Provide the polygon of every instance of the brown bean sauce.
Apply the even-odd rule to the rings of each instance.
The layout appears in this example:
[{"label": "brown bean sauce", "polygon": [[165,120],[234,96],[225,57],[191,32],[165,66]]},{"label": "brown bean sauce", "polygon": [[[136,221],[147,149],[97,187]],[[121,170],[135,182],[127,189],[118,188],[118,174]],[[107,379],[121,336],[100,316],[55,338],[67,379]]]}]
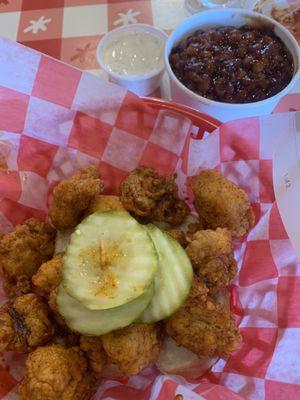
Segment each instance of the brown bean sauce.
[{"label": "brown bean sauce", "polygon": [[227,103],[250,103],[266,99],[281,91],[292,80],[294,67],[291,55],[279,38],[275,36],[272,30],[267,28],[258,28],[245,25],[241,28],[227,27],[216,28],[205,31],[199,30],[180,42],[177,46],[172,49],[169,59],[172,70],[178,79],[188,88],[194,92],[209,99]]}]

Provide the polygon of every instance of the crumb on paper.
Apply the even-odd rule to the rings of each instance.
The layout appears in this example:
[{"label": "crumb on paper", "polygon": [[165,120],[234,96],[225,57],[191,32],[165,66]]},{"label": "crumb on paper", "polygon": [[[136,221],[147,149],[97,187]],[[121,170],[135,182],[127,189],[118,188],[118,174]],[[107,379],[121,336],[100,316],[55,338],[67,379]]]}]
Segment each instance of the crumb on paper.
[{"label": "crumb on paper", "polygon": [[8,161],[9,156],[10,156],[12,145],[10,142],[3,140],[0,139],[0,172],[8,171],[9,170]]},{"label": "crumb on paper", "polygon": [[0,155],[0,171],[7,171],[8,167],[7,161],[6,157],[1,154]]}]

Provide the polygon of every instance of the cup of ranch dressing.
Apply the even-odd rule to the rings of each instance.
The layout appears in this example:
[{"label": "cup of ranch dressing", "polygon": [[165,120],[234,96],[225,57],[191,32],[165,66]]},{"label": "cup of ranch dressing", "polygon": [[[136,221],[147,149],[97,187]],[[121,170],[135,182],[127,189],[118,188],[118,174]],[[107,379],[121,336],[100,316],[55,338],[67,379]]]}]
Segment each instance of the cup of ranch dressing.
[{"label": "cup of ranch dressing", "polygon": [[108,74],[112,81],[141,96],[147,96],[157,88],[160,84],[165,67],[164,56],[164,51],[167,35],[161,30],[146,24],[132,24],[130,25],[115,29],[107,33],[100,41],[97,48],[97,59],[100,65]]}]

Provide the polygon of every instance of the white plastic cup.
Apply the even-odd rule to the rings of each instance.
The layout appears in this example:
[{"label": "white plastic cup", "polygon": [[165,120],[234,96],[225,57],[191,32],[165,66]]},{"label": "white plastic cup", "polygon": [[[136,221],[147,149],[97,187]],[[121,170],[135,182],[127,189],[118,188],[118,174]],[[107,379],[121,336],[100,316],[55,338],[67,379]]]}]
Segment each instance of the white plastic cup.
[{"label": "white plastic cup", "polygon": [[160,38],[165,42],[167,40],[167,36],[163,31],[148,24],[130,24],[130,25],[115,29],[105,34],[105,35],[100,41],[98,45],[96,54],[98,62],[102,69],[106,71],[110,78],[110,80],[122,86],[140,96],[147,96],[159,87],[165,68],[165,64],[159,69],[142,75],[126,76],[115,73],[110,70],[104,60],[104,52],[106,47],[111,41],[123,36],[124,33],[140,31],[145,32]]},{"label": "white plastic cup", "polygon": [[[276,21],[268,17],[249,10],[235,9],[219,9],[205,11],[190,17],[177,27],[168,38],[165,49],[165,60],[167,72],[170,79],[170,88],[172,100],[194,108],[202,112],[210,115],[224,122],[235,119],[240,118],[264,115],[270,114],[283,96],[289,93],[300,77],[300,51],[299,46],[296,40],[288,30]],[[221,26],[230,26],[239,27],[243,25],[251,25],[251,23],[266,26],[271,26],[274,30],[275,35],[279,37],[291,53],[294,64],[294,75],[290,83],[281,91],[275,95],[264,100],[252,103],[237,104],[220,102],[211,100],[197,94],[185,87],[177,78],[173,72],[169,63],[169,56],[173,47],[180,41],[194,32],[198,29],[206,29]]]}]

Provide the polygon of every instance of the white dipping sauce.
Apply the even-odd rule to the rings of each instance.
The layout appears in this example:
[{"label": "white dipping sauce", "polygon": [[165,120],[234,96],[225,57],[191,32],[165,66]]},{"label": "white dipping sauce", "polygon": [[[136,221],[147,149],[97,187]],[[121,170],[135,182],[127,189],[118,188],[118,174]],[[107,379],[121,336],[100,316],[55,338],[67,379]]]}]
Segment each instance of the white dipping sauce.
[{"label": "white dipping sauce", "polygon": [[160,38],[149,33],[140,31],[133,31],[125,34],[107,44],[104,50],[104,60],[109,70],[123,76],[144,74],[161,69],[164,64],[164,59],[163,55],[164,51],[164,41]]}]

